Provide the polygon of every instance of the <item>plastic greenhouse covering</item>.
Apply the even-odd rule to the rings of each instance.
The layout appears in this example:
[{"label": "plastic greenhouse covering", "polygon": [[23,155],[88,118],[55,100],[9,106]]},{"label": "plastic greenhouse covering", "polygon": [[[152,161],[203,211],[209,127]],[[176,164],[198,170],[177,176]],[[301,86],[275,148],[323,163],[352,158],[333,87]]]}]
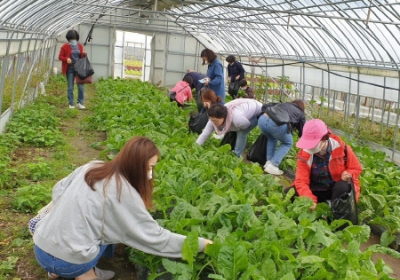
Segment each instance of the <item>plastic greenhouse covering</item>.
[{"label": "plastic greenhouse covering", "polygon": [[[396,142],[399,116],[395,113],[399,109],[400,41],[400,3],[396,0],[290,0],[286,1],[274,0],[197,1],[145,0],[122,1],[110,0],[41,0],[37,1],[15,0],[2,0],[0,4],[0,58],[4,61],[0,78],[0,96],[4,91],[7,75],[13,61],[22,67],[26,61],[37,63],[44,57],[55,58],[57,44],[66,30],[82,25],[97,28],[104,27],[141,33],[161,39],[167,46],[158,46],[159,62],[152,62],[151,69],[153,81],[168,85],[183,73],[189,60],[178,47],[178,41],[171,41],[168,36],[176,35],[189,36],[197,41],[200,46],[192,47],[199,53],[189,55],[198,57],[202,47],[210,48],[223,58],[234,53],[248,68],[252,76],[277,77],[287,77],[294,85],[296,93],[294,97],[320,102],[326,98],[328,108],[343,110],[346,115],[356,115],[354,133],[362,117],[385,126],[395,125],[393,148],[398,151]],[[105,59],[99,63],[105,69],[100,76],[110,75],[110,65],[114,63],[111,50],[99,56]],[[104,42],[104,46],[114,44],[111,34]],[[170,64],[172,60],[183,65],[180,69]],[[36,68],[32,66],[26,75],[33,76]],[[280,86],[281,94],[291,95]],[[54,61],[50,60],[48,70],[54,65]],[[11,57],[18,53],[25,54],[18,57]],[[163,71],[157,74],[157,67]],[[391,108],[387,113],[385,106]]]}]

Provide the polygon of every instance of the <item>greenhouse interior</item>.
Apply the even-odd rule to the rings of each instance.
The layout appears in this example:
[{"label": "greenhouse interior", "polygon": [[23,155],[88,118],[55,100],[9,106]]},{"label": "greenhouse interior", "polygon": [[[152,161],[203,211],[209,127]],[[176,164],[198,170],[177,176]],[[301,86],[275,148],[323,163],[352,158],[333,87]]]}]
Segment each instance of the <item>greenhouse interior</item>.
[{"label": "greenhouse interior", "polygon": [[[2,0],[0,6],[0,279],[146,279],[307,280],[400,279],[400,1],[396,0],[146,0]],[[236,123],[242,103],[258,112],[245,120],[246,128]],[[291,119],[278,124],[273,108],[288,108],[298,102],[304,105],[284,111]],[[325,125],[314,146],[302,146],[319,127],[312,120]],[[203,114],[206,119],[199,133],[190,132],[191,121]],[[269,121],[286,130],[279,137],[269,130]],[[291,120],[297,109],[306,122],[297,127]],[[151,141],[145,152],[132,151],[147,139]],[[84,71],[94,70],[81,77],[76,61],[84,61]],[[252,89],[252,98],[241,98],[243,88]],[[219,102],[203,97],[209,89]],[[333,158],[336,146],[340,144],[341,158]],[[180,86],[191,89],[183,99]],[[261,161],[250,159],[255,153],[262,153]],[[234,66],[244,69],[235,79]],[[345,188],[342,195],[335,197],[339,185]],[[59,268],[60,262],[77,270]],[[227,137],[232,131],[236,137],[231,141]],[[282,135],[290,135],[289,145]],[[223,93],[213,87],[217,82]]]}]

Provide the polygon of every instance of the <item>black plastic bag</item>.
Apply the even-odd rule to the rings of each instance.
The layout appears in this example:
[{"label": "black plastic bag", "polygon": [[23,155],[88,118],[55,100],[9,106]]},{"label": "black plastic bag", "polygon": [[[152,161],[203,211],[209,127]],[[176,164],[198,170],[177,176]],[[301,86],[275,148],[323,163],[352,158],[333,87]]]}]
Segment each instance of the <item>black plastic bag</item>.
[{"label": "black plastic bag", "polygon": [[174,91],[171,92],[170,93],[169,91],[168,96],[171,102],[175,101],[176,99],[176,92]]},{"label": "black plastic bag", "polygon": [[201,114],[200,113],[194,116],[190,116],[189,123],[189,130],[195,133],[200,134],[201,134],[208,121],[209,121],[208,116],[208,112],[205,108]]},{"label": "black plastic bag", "polygon": [[226,144],[230,144],[231,148],[231,150],[234,150],[235,148],[237,133],[236,131],[229,131],[231,132],[226,133],[224,137],[221,141],[220,146],[222,146]]},{"label": "black plastic bag", "polygon": [[239,89],[239,81],[237,80],[233,81],[235,82],[230,82],[228,87],[228,91],[229,95],[231,95],[234,99],[238,93]]},{"label": "black plastic bag", "polygon": [[82,80],[83,80],[94,74],[94,71],[86,55],[85,57],[81,58],[74,63],[74,69],[77,76]]},{"label": "black plastic bag", "polygon": [[203,109],[204,105],[201,98],[201,95],[204,91],[208,89],[208,86],[207,85],[203,85],[205,86],[199,91],[196,90],[196,97],[195,97],[197,108],[199,112]]},{"label": "black plastic bag", "polygon": [[260,165],[264,165],[266,162],[266,148],[268,139],[262,132],[254,143],[250,148],[247,155],[247,159],[250,161],[259,163]]},{"label": "black plastic bag", "polygon": [[354,187],[353,181],[351,181],[350,186],[350,192],[345,192],[347,193],[342,194],[342,196],[332,201],[331,202],[331,208],[335,219],[345,219],[350,221],[354,224],[352,225],[357,225],[358,223],[358,212],[355,195],[356,195]]}]

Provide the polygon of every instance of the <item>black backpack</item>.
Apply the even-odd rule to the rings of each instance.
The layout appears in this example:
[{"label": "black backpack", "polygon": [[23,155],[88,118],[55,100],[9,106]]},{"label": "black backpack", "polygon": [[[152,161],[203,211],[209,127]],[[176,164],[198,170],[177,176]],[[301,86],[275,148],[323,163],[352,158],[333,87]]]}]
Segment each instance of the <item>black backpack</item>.
[{"label": "black backpack", "polygon": [[290,117],[287,111],[281,106],[285,103],[269,103],[264,105],[263,106],[263,111],[265,111],[272,120],[279,126],[285,124],[289,124],[290,122]]}]

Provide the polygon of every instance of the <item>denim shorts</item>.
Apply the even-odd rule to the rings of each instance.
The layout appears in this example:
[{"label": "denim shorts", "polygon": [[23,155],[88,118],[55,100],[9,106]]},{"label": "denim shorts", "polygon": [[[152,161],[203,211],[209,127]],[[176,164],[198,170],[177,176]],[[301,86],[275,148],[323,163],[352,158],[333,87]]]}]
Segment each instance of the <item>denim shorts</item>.
[{"label": "denim shorts", "polygon": [[34,248],[34,252],[37,260],[41,267],[43,267],[46,271],[60,276],[64,278],[74,278],[83,274],[89,271],[95,267],[101,257],[112,257],[115,249],[115,245],[112,244],[108,245],[100,245],[100,251],[98,255],[91,261],[87,263],[83,264],[75,264],[64,261],[53,256],[47,253],[35,245]]}]

